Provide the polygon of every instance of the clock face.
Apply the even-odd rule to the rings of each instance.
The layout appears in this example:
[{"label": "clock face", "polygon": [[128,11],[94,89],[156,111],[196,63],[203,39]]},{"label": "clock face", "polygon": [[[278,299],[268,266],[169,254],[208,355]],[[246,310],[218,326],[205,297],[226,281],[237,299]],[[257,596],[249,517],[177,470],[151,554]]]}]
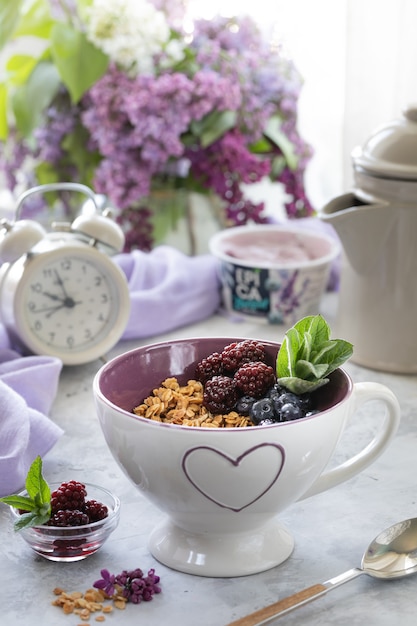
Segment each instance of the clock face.
[{"label": "clock face", "polygon": [[15,303],[15,315],[18,319],[18,328],[23,340],[34,352],[55,355],[70,364],[89,361],[101,355],[118,341],[124,329],[129,309],[129,295],[125,281],[119,269],[111,260],[96,252],[60,249],[52,253],[40,255],[27,263],[27,269],[17,291]]}]

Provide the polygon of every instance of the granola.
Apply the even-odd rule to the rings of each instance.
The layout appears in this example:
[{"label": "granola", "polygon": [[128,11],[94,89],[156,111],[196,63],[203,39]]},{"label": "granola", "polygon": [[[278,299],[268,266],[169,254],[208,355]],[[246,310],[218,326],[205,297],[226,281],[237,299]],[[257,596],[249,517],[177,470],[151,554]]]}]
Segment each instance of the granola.
[{"label": "granola", "polygon": [[164,380],[158,388],[153,389],[152,393],[139,405],[133,408],[133,412],[138,416],[160,422],[184,426],[212,428],[240,428],[254,425],[249,417],[241,415],[235,411],[224,414],[213,415],[203,404],[203,386],[201,382],[192,379],[188,381],[186,385],[180,385],[176,377],[171,377]]}]

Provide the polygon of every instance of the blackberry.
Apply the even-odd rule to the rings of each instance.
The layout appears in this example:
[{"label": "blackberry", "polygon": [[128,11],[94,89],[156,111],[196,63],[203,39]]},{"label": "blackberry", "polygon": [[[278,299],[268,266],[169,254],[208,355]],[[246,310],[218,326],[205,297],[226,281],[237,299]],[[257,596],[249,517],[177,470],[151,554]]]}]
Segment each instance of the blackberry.
[{"label": "blackberry", "polygon": [[95,500],[89,500],[85,502],[83,510],[88,516],[90,522],[94,522],[102,520],[108,516],[108,510],[107,506],[102,503]]},{"label": "blackberry", "polygon": [[85,503],[85,498],[87,494],[85,485],[74,480],[63,482],[51,495],[51,506],[52,514],[61,510],[82,510]]},{"label": "blackberry", "polygon": [[204,384],[210,379],[215,376],[222,375],[224,372],[223,360],[220,354],[216,352],[203,359],[197,364],[195,372],[195,378],[199,381]]},{"label": "blackberry", "polygon": [[84,525],[89,523],[89,517],[85,512],[78,510],[70,509],[72,510],[60,510],[54,513],[48,521],[46,525],[51,526],[63,527],[74,526],[79,526]]},{"label": "blackberry", "polygon": [[275,414],[272,402],[269,398],[262,398],[254,403],[250,411],[250,416],[252,421],[256,424],[268,423],[272,423],[275,419]]},{"label": "blackberry", "polygon": [[224,370],[232,373],[236,372],[243,363],[262,361],[265,362],[266,354],[263,344],[255,340],[248,339],[240,342],[234,342],[225,347],[222,352],[221,355],[224,367]]},{"label": "blackberry", "polygon": [[262,398],[275,383],[275,373],[273,368],[265,363],[261,362],[249,362],[241,366],[237,371],[234,376],[237,388],[242,394],[251,396],[257,398]]},{"label": "blackberry", "polygon": [[228,412],[233,409],[236,404],[238,397],[235,380],[226,376],[213,376],[205,385],[203,395],[203,405],[211,412],[217,414],[223,414]]}]

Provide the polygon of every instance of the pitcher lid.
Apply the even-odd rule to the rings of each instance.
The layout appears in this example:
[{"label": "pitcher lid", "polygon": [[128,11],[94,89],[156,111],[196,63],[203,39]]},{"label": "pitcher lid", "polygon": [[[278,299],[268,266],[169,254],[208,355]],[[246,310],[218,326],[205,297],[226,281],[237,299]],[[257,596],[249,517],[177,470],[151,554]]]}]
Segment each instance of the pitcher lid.
[{"label": "pitcher lid", "polygon": [[377,128],[363,146],[355,148],[352,153],[352,158],[355,168],[363,169],[371,175],[387,178],[404,179],[417,179],[417,103],[408,106],[403,112],[402,117]]}]

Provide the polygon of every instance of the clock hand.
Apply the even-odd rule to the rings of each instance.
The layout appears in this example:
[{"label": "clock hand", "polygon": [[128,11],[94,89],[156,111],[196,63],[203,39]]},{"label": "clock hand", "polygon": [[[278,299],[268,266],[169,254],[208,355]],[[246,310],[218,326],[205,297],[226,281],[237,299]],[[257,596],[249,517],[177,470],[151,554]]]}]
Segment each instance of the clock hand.
[{"label": "clock hand", "polygon": [[65,307],[66,306],[62,303],[58,305],[53,307],[45,307],[38,309],[33,309],[32,308],[31,313],[35,314],[40,313],[47,313],[47,317],[49,317],[54,313]]},{"label": "clock hand", "polygon": [[[64,297],[60,298],[56,296],[54,299],[58,299],[62,301],[63,305],[67,308],[74,308],[77,304],[81,304],[81,301],[76,301],[70,296],[68,294],[65,288],[64,282],[60,276],[57,270],[54,270],[56,280],[55,282],[61,287]],[[47,293],[44,295],[49,295],[49,297],[53,297]]]},{"label": "clock hand", "polygon": [[65,300],[63,298],[55,294],[52,294],[48,292],[44,292],[44,290],[41,294],[46,296],[53,300],[56,300],[62,302]]},{"label": "clock hand", "polygon": [[68,294],[65,288],[64,282],[60,276],[57,270],[54,270],[54,271],[56,278],[56,284],[58,284],[61,288],[65,298],[68,298]]}]

